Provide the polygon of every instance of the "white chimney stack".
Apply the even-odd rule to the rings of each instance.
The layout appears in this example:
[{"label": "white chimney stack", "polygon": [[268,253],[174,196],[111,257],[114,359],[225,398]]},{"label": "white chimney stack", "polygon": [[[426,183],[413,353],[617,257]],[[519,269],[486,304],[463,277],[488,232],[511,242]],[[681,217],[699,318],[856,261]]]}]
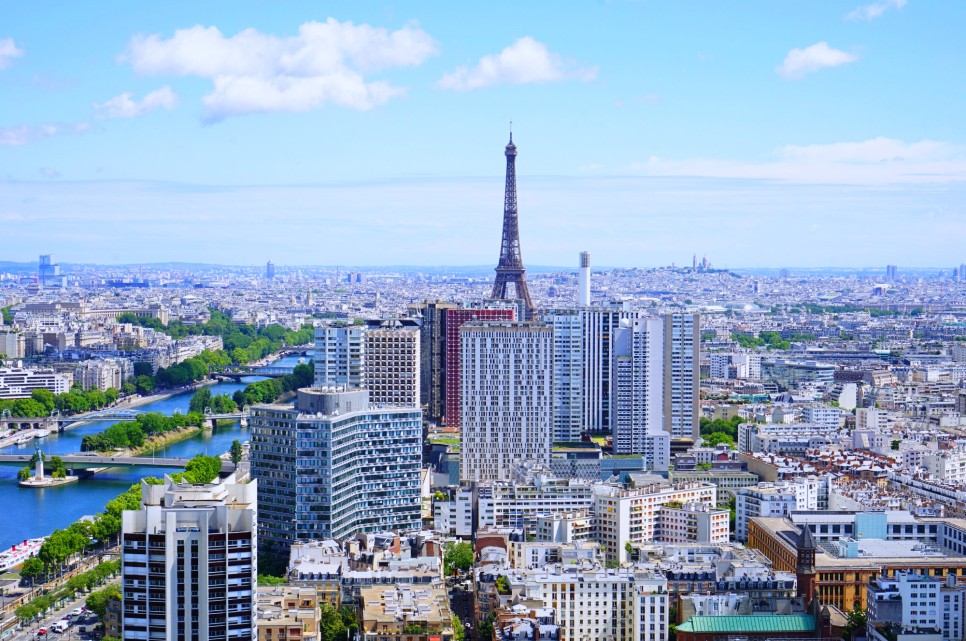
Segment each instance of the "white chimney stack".
[{"label": "white chimney stack", "polygon": [[590,252],[580,252],[579,257],[580,262],[579,275],[578,305],[581,307],[586,307],[590,305]]}]

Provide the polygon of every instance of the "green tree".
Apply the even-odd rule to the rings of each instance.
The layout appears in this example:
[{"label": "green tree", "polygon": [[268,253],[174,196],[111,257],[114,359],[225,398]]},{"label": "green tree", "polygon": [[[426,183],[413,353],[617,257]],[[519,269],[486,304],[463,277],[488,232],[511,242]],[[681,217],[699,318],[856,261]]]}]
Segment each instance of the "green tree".
[{"label": "green tree", "polygon": [[191,483],[198,484],[208,483],[218,477],[221,471],[222,465],[221,460],[217,457],[202,455],[197,455],[188,461],[185,467],[184,480]]},{"label": "green tree", "polygon": [[891,441],[891,450],[896,451],[900,450],[901,439],[896,439]]},{"label": "green tree", "polygon": [[496,618],[495,612],[490,612],[484,620],[479,625],[479,633],[478,638],[482,640],[488,640],[493,637],[494,625]]},{"label": "green tree", "polygon": [[734,439],[730,434],[723,432],[714,432],[705,438],[705,445],[709,447],[713,447],[719,444],[724,443],[733,449],[735,444]]},{"label": "green tree", "polygon": [[194,393],[189,403],[189,412],[203,413],[206,408],[211,407],[212,394],[209,388],[204,387]]},{"label": "green tree", "polygon": [[454,632],[454,641],[465,641],[466,635],[465,627],[463,623],[455,612],[452,616],[452,624]]},{"label": "green tree", "polygon": [[54,394],[49,390],[41,388],[36,388],[31,393],[31,399],[43,405],[48,415],[55,408],[54,399]]},{"label": "green tree", "polygon": [[843,629],[843,637],[847,639],[851,639],[857,636],[865,636],[867,621],[867,615],[866,611],[858,607],[856,607],[848,613],[846,624]]},{"label": "green tree", "polygon": [[16,617],[22,622],[26,622],[31,621],[40,614],[40,610],[35,603],[31,602],[16,608],[14,612]]},{"label": "green tree", "polygon": [[320,641],[337,641],[346,638],[346,627],[341,617],[336,609],[331,604],[325,603],[320,606],[319,633],[319,637]]},{"label": "green tree", "polygon": [[133,366],[133,374],[135,377],[144,376],[152,376],[154,373],[152,364],[149,362],[135,362]]},{"label": "green tree", "polygon": [[44,564],[38,557],[29,557],[23,564],[20,571],[21,577],[28,579],[32,582],[44,572]]},{"label": "green tree", "polygon": [[91,593],[86,600],[86,607],[90,610],[97,614],[100,619],[104,619],[110,599],[120,599],[122,596],[118,585],[111,585],[104,589]]},{"label": "green tree", "polygon": [[455,543],[451,542],[444,545],[444,570],[447,575],[455,574],[456,571],[465,572],[469,570],[473,565],[474,561],[474,551],[471,543],[467,542],[461,542]]},{"label": "green tree", "polygon": [[708,471],[712,469],[713,467],[712,463],[706,462],[702,463],[697,464],[697,469],[703,471]]},{"label": "green tree", "polygon": [[236,412],[237,406],[234,400],[227,394],[222,394],[212,397],[211,402],[212,413],[221,414]]},{"label": "green tree", "polygon": [[12,404],[11,415],[17,417],[41,417],[49,415],[50,411],[46,409],[45,405],[31,398],[16,399]]},{"label": "green tree", "polygon": [[338,611],[338,613],[344,627],[347,629],[349,637],[354,638],[356,629],[358,628],[358,621],[355,608],[348,606],[341,606]]},{"label": "green tree", "polygon": [[31,477],[33,473],[33,469],[29,466],[25,466],[18,471],[18,481],[25,481]]},{"label": "green tree", "polygon": [[274,576],[262,574],[258,574],[257,578],[257,582],[259,586],[271,586],[284,585],[286,581],[285,577],[278,576]]},{"label": "green tree", "polygon": [[237,467],[238,463],[242,460],[243,454],[243,448],[241,443],[238,439],[234,439],[232,443],[229,451],[231,460],[233,464]]},{"label": "green tree", "polygon": [[144,395],[152,393],[156,387],[156,382],[152,377],[143,375],[135,378],[135,385],[138,393]]}]

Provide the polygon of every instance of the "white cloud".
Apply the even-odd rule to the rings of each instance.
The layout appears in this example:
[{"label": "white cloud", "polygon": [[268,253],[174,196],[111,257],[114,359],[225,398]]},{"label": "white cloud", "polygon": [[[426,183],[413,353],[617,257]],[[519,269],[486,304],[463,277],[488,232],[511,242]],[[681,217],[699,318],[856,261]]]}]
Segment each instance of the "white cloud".
[{"label": "white cloud", "polygon": [[12,38],[7,37],[0,39],[0,69],[5,69],[11,65],[13,59],[23,56],[24,51],[16,46]]},{"label": "white cloud", "polygon": [[596,67],[583,67],[548,50],[546,45],[528,36],[519,39],[497,54],[483,56],[474,67],[460,67],[451,73],[445,74],[438,84],[439,88],[454,90],[471,90],[499,84],[518,84],[541,83],[573,79],[584,81],[589,81],[595,78],[598,71]]},{"label": "white cloud", "polygon": [[419,65],[438,51],[437,43],[414,23],[393,31],[364,24],[358,25],[329,18],[325,23],[311,22],[301,25],[296,36],[279,37],[247,29],[227,38],[217,28],[197,26],[179,30],[168,40],[157,35],[135,35],[121,60],[130,63],[137,72],[148,75],[198,76],[212,80],[212,90],[203,99],[209,120],[218,120],[230,116],[261,112],[310,110],[329,103],[366,111],[406,91],[383,80],[369,81],[364,74],[395,68]]},{"label": "white cloud", "polygon": [[0,128],[0,146],[17,146],[60,135],[75,135],[85,133],[90,129],[90,125],[86,123],[60,124],[47,123],[39,125],[19,125]]},{"label": "white cloud", "polygon": [[170,110],[177,106],[178,102],[177,96],[171,88],[166,85],[146,95],[141,101],[134,100],[130,92],[123,93],[103,103],[95,103],[94,107],[101,117],[112,118],[128,118],[139,117],[159,108]]},{"label": "white cloud", "polygon": [[673,160],[653,156],[644,162],[634,163],[630,168],[631,173],[652,176],[682,176],[712,178],[770,180],[789,183],[875,185],[966,182],[966,150],[948,143],[926,140],[910,143],[883,137],[878,137],[864,141],[800,146],[789,145],[775,151],[775,159],[769,162],[745,162],[716,159],[695,159]]},{"label": "white cloud", "polygon": [[906,4],[907,0],[883,0],[883,1],[861,6],[846,15],[846,20],[871,20],[879,17],[887,11],[891,9],[902,9]]},{"label": "white cloud", "polygon": [[848,52],[831,48],[824,40],[804,49],[795,48],[788,52],[783,63],[775,69],[781,76],[788,80],[800,79],[805,75],[826,68],[835,67],[858,60],[858,56]]},{"label": "white cloud", "polygon": [[845,142],[802,146],[788,145],[781,150],[781,157],[793,161],[817,163],[864,163],[877,164],[882,163],[923,162],[950,158],[955,156],[958,150],[948,143],[926,140],[913,143],[905,143],[898,140],[882,137],[857,142]]}]

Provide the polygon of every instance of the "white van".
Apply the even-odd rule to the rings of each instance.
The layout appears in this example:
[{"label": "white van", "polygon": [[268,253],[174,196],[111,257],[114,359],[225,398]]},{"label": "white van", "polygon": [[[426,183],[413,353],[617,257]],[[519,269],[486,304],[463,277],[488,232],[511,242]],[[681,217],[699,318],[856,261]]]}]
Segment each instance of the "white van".
[{"label": "white van", "polygon": [[65,620],[61,620],[54,623],[51,627],[52,632],[62,633],[68,630],[70,626],[69,622]]}]

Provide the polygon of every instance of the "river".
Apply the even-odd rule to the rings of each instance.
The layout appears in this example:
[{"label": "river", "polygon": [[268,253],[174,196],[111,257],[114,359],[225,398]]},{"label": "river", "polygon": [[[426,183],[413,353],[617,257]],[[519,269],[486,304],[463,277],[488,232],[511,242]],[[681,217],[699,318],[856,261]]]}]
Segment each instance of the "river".
[{"label": "river", "polygon": [[[68,485],[43,489],[21,488],[17,483],[18,466],[4,464],[0,467],[0,551],[26,539],[47,535],[56,529],[67,527],[81,517],[103,511],[105,504],[145,476],[161,476],[176,469],[148,467],[112,468]],[[219,455],[227,451],[234,439],[248,441],[248,429],[242,429],[237,421],[230,424],[223,423],[213,430],[205,430],[193,438],[157,451],[158,456],[189,458],[198,454]],[[85,424],[25,445],[10,447],[0,451],[4,454],[32,453],[37,443],[47,456],[79,452],[82,436],[102,431],[116,421],[100,421]],[[170,415],[177,409],[186,413],[193,392],[187,392],[138,407],[142,411],[161,412]],[[230,394],[261,378],[251,376],[240,383],[220,382],[207,388],[214,394]],[[297,355],[276,360],[271,366],[294,366],[298,360]]]}]

